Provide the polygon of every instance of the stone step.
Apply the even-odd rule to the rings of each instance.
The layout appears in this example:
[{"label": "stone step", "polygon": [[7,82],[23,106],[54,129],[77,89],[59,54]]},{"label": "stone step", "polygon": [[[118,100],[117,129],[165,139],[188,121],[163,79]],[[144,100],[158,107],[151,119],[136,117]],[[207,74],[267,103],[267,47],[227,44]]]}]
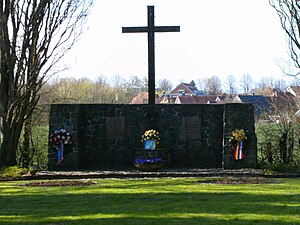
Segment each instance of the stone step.
[{"label": "stone step", "polygon": [[169,169],[155,172],[141,172],[136,170],[128,171],[123,170],[113,171],[54,171],[39,171],[34,175],[24,175],[21,179],[28,180],[40,180],[63,179],[109,179],[116,178],[114,179],[141,178],[162,178],[171,177],[175,178],[200,177],[271,177],[299,177],[300,173],[290,174],[264,174],[263,170],[257,169],[243,169],[233,170],[211,169],[189,169],[173,170]]}]

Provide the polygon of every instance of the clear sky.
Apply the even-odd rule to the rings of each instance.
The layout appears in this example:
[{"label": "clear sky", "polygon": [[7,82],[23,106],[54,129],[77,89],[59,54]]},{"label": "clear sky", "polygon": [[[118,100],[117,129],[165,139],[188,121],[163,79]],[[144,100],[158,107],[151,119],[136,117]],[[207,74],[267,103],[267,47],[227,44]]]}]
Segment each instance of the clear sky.
[{"label": "clear sky", "polygon": [[147,58],[147,33],[123,34],[122,27],[133,26],[147,26],[147,5],[155,5],[155,26],[181,26],[181,33],[156,33],[155,39],[156,63],[156,80],[164,78],[172,81],[173,85],[177,85],[179,81],[189,82],[200,78],[217,76],[223,81],[230,73],[238,79],[244,74],[250,74],[255,80],[259,80],[263,76],[267,77],[271,76],[277,79],[286,79],[277,64],[283,60],[287,60],[286,38],[282,29],[275,11],[269,4],[267,0],[138,0],[95,0],[95,4],[90,15],[86,30],[77,44],[69,53],[63,62],[68,64],[70,69],[60,75],[80,78],[85,77],[92,79],[102,75],[108,78],[118,75],[125,78],[136,75],[142,78],[148,75]]}]

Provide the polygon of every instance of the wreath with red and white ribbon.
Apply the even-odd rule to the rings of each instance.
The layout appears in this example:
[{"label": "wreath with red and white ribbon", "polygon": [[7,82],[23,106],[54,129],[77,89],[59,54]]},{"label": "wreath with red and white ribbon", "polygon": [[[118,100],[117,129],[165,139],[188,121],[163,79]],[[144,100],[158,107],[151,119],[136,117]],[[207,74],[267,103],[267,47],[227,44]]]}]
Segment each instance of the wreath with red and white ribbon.
[{"label": "wreath with red and white ribbon", "polygon": [[50,142],[52,143],[53,149],[54,147],[57,153],[57,165],[60,165],[64,158],[64,146],[72,144],[71,136],[69,132],[68,132],[64,129],[60,129],[56,130],[50,134]]},{"label": "wreath with red and white ribbon", "polygon": [[63,145],[72,144],[71,136],[69,132],[68,132],[64,129],[58,129],[51,133],[50,138],[50,142],[52,143],[53,147],[59,147],[61,143],[65,144]]}]

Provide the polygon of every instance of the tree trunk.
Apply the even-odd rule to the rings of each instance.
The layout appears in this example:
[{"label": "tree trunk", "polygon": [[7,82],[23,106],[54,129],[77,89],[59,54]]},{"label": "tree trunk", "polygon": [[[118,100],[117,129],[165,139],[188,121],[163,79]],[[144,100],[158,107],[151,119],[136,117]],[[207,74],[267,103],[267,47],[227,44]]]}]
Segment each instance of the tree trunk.
[{"label": "tree trunk", "polygon": [[17,165],[16,156],[17,149],[18,145],[18,141],[21,133],[22,127],[20,124],[13,124],[13,126],[9,128],[7,121],[3,121],[3,131],[4,129],[3,136],[3,142],[1,146],[1,155],[0,162],[2,166],[13,166]]},{"label": "tree trunk", "polygon": [[289,134],[287,142],[288,141],[287,155],[287,159],[288,163],[292,163],[293,161],[294,143],[294,135],[293,137],[294,130],[291,130],[291,132]]},{"label": "tree trunk", "polygon": [[283,133],[280,139],[279,144],[280,148],[280,152],[281,158],[283,163],[286,164],[288,162],[287,157],[287,132]]},{"label": "tree trunk", "polygon": [[273,147],[271,142],[269,140],[266,144],[266,155],[268,163],[273,164],[274,160],[273,157],[274,151],[272,149]]}]

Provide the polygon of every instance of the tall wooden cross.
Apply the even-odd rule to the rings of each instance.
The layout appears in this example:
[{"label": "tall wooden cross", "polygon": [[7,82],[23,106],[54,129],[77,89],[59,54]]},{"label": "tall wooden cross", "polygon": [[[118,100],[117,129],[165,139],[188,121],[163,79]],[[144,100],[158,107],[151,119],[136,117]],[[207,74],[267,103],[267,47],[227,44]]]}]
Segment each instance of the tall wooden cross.
[{"label": "tall wooden cross", "polygon": [[153,129],[155,125],[154,118],[155,120],[155,53],[154,48],[155,50],[155,45],[154,36],[155,32],[180,32],[180,26],[155,26],[154,23],[154,6],[148,6],[148,26],[146,27],[122,27],[122,33],[148,33],[148,91],[149,97],[148,95],[149,115],[149,128]]}]

